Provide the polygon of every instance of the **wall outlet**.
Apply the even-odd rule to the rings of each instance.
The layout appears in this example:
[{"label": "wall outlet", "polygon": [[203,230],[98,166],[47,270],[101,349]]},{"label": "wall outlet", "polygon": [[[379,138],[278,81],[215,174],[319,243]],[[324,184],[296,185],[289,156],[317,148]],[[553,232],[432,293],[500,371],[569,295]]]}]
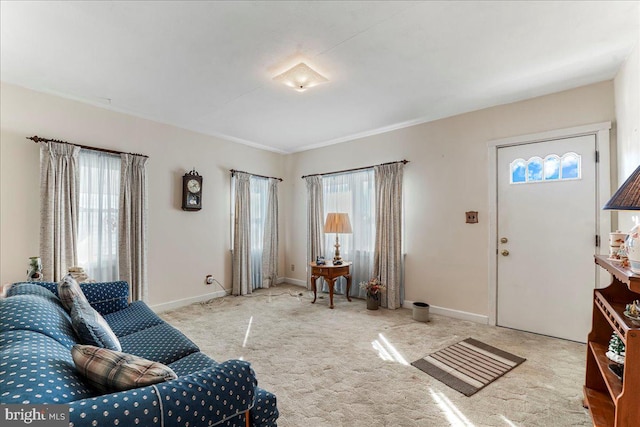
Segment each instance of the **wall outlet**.
[{"label": "wall outlet", "polygon": [[293,264],[291,264],[291,271],[295,271],[295,265]]},{"label": "wall outlet", "polygon": [[470,211],[466,212],[466,223],[478,223],[478,212],[476,211]]},{"label": "wall outlet", "polygon": [[213,284],[214,280],[213,276],[211,275],[207,275],[205,281],[206,284],[209,285]]}]

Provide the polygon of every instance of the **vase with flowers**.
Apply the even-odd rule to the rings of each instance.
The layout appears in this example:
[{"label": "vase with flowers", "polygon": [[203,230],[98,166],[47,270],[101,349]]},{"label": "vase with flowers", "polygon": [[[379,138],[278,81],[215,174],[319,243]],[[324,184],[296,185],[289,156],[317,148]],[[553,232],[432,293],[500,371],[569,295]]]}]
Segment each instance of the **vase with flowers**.
[{"label": "vase with flowers", "polygon": [[380,302],[381,292],[387,287],[383,284],[382,284],[378,278],[371,278],[368,282],[364,282],[364,281],[360,283],[360,288],[366,290],[367,302],[367,309],[372,310],[377,310],[379,306]]}]

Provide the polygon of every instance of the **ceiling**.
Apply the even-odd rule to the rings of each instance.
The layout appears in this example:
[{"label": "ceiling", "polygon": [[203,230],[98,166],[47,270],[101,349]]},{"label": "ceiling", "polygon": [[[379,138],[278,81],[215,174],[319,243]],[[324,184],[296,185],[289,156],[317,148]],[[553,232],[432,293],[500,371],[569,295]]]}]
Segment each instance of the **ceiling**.
[{"label": "ceiling", "polygon": [[[188,2],[184,1],[96,2],[1,2],[0,79],[7,82],[219,137],[283,153],[296,152],[484,108],[612,79],[638,39],[640,15],[638,1],[450,2],[355,1],[351,2]],[[331,81],[300,93],[276,82],[271,78],[303,60]]]}]

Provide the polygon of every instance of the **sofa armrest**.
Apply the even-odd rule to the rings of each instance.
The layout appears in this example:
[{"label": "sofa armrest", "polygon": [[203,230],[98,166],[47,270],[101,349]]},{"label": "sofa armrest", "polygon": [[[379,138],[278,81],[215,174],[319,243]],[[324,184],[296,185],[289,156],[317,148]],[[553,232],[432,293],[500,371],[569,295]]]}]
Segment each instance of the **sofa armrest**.
[{"label": "sofa armrest", "polygon": [[257,385],[255,374],[248,361],[230,360],[217,365],[171,381],[164,382],[149,386],[85,399],[70,403],[70,426],[109,425],[172,426],[176,425],[205,426],[214,426],[238,417],[237,422],[231,425],[244,425],[246,411],[254,407]]},{"label": "sofa armrest", "polygon": [[195,425],[204,425],[213,426],[242,415],[254,405],[257,383],[254,371],[248,362],[239,360],[230,360],[211,367],[174,380],[157,384],[163,406],[164,420],[165,425]]}]

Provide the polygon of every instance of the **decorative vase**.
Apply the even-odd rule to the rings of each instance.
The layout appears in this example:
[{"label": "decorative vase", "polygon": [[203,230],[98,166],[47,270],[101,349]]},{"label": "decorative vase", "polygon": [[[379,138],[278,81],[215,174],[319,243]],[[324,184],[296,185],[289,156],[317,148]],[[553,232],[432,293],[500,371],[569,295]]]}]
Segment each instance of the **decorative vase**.
[{"label": "decorative vase", "polygon": [[627,237],[625,241],[625,246],[626,248],[631,270],[636,274],[640,274],[640,225],[635,225],[632,229]]},{"label": "decorative vase", "polygon": [[378,310],[379,304],[379,299],[377,295],[373,294],[372,295],[368,294],[366,299],[367,303],[367,309],[370,310]]},{"label": "decorative vase", "polygon": [[41,257],[29,257],[29,263],[27,273],[27,281],[33,282],[42,281],[43,279]]}]

